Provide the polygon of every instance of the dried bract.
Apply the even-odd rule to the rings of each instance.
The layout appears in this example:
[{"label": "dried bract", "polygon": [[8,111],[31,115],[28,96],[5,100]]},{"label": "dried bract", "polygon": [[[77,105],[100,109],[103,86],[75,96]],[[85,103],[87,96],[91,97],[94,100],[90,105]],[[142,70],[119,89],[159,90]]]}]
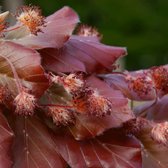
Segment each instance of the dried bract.
[{"label": "dried bract", "polygon": [[1,13],[0,16],[0,37],[4,35],[3,34],[4,31],[7,27],[7,23],[5,21],[6,18],[9,14],[8,10],[7,12]]}]

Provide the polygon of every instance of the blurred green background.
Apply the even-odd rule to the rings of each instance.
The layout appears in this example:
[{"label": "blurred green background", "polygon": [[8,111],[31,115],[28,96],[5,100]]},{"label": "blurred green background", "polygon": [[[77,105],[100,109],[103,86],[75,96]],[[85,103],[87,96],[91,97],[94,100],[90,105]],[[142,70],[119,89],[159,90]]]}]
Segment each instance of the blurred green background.
[{"label": "blurred green background", "polygon": [[103,42],[110,45],[126,46],[128,50],[128,55],[125,59],[126,64],[126,68],[130,70],[134,70],[143,68],[147,68],[151,66],[163,64],[168,64],[168,4],[168,0],[25,0],[25,3],[29,4],[38,5],[42,8],[43,14],[47,16],[62,7],[66,5],[71,7],[76,10],[80,17],[81,22],[93,26],[97,27],[99,31],[103,34]]}]

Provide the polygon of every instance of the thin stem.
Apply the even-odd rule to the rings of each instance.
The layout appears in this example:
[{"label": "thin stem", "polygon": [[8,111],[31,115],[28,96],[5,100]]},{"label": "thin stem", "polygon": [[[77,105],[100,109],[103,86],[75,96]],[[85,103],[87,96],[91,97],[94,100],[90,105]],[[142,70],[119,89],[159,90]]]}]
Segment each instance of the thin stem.
[{"label": "thin stem", "polygon": [[3,30],[3,32],[8,32],[16,30],[24,25],[22,25],[9,29]]}]

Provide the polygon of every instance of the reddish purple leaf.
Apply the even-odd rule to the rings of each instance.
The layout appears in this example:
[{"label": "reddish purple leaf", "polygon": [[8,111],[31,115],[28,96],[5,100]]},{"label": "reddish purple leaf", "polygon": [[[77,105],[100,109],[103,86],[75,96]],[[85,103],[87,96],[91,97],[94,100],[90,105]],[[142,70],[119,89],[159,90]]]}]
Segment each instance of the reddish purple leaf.
[{"label": "reddish purple leaf", "polygon": [[[168,150],[167,146],[164,146],[164,144],[160,142],[156,142],[158,141],[152,139],[151,132],[152,128],[157,124],[147,121],[147,122],[141,123],[141,130],[136,136],[141,142],[143,146],[142,150],[143,154],[143,167],[146,168],[166,168],[168,167],[168,163],[167,156]],[[160,137],[160,135],[156,135],[159,136],[156,138],[160,138],[162,139],[160,140],[165,140]],[[159,134],[160,134],[160,132],[156,133]],[[163,134],[164,136],[164,131]],[[145,123],[147,124],[144,124]]]},{"label": "reddish purple leaf", "polygon": [[139,142],[132,137],[128,137],[121,133],[122,131],[117,129],[115,130],[111,130],[107,132],[102,136],[93,139],[89,139],[84,141],[79,141],[75,140],[72,136],[67,133],[64,132],[56,134],[54,139],[57,145],[57,150],[72,168],[77,168],[86,167],[93,168],[98,167],[105,168],[109,167],[110,168],[116,168],[120,167],[127,168],[140,168],[141,166],[141,152]]},{"label": "reddish purple leaf", "polygon": [[0,112],[0,167],[3,168],[11,168],[13,162],[11,158],[11,156],[9,156],[12,145],[13,139],[13,133],[5,117],[3,115],[1,110]]},{"label": "reddish purple leaf", "polygon": [[[147,116],[148,119],[156,121],[163,121],[168,120],[168,115],[167,111],[168,107],[168,96],[166,95],[160,99],[157,100],[156,104],[155,104],[146,110]],[[145,108],[148,104],[147,102],[146,104],[145,104],[141,106],[141,110]]]},{"label": "reddish purple leaf", "polygon": [[112,105],[112,111],[111,115],[109,115],[102,117],[91,116],[81,115],[76,115],[76,124],[72,127],[69,128],[76,139],[82,139],[90,137],[94,137],[101,134],[106,130],[110,128],[122,126],[122,123],[134,118],[134,116],[132,112],[129,108],[128,106],[128,102],[126,98],[124,98],[120,91],[112,89],[103,81],[93,76],[90,76],[87,80],[86,82],[88,86],[90,86],[95,89],[103,96],[107,98],[111,101]]},{"label": "reddish purple leaf", "polygon": [[[22,27],[19,29],[8,33],[6,37],[6,38],[11,40],[15,42],[29,47],[38,49],[41,48],[48,48],[52,47],[54,48],[58,48],[62,47],[65,42],[69,39],[69,37],[74,29],[76,25],[79,21],[78,15],[70,8],[68,7],[63,7],[63,8],[59,10],[53,14],[49,16],[45,19],[45,25],[42,29],[42,32],[40,32],[36,35],[38,36],[29,33],[28,35],[27,30]],[[16,27],[18,26],[16,23]],[[20,35],[20,36],[18,35],[19,33]]]},{"label": "reddish purple leaf", "polygon": [[56,143],[52,140],[51,135],[49,131],[42,121],[41,123],[41,120],[35,117],[32,117],[11,116],[10,124],[12,125],[15,135],[15,137],[13,149],[13,153],[14,163],[13,168],[53,168],[57,167],[62,168],[66,168],[66,164],[65,163],[57,152],[55,148],[56,148]]},{"label": "reddish purple leaf", "polygon": [[13,94],[13,95],[17,95],[17,91],[18,89],[16,83],[17,82],[18,84],[18,80],[16,76],[16,74],[19,78],[20,83],[25,87],[26,87],[32,91],[36,96],[40,96],[48,86],[48,82],[44,75],[44,72],[41,66],[41,60],[40,56],[36,51],[22,46],[18,44],[16,44],[12,42],[1,42],[0,45],[0,82],[1,86],[4,86],[8,88]]},{"label": "reddish purple leaf", "polygon": [[48,70],[55,72],[69,72],[80,71],[93,72],[97,71],[99,72],[103,70],[111,70],[112,68],[112,64],[119,58],[127,54],[125,48],[119,47],[113,47],[102,44],[100,42],[96,41],[91,37],[73,36],[71,36],[71,37],[65,44],[62,48],[58,49],[48,49],[40,50],[39,52],[41,53],[43,60],[43,66]]}]

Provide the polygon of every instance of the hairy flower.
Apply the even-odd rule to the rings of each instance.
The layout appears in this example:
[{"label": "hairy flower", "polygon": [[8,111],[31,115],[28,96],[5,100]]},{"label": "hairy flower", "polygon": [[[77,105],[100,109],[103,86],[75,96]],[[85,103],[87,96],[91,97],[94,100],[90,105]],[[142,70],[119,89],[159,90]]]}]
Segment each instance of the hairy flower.
[{"label": "hairy flower", "polygon": [[74,124],[75,120],[73,113],[73,111],[69,109],[65,108],[67,107],[61,107],[51,106],[49,107],[48,108],[48,112],[49,116],[51,116],[53,120],[53,122],[57,125],[62,125],[66,126],[70,124]]},{"label": "hairy flower", "polygon": [[36,105],[36,98],[32,95],[24,91],[21,91],[14,100],[14,105],[16,106],[15,113],[17,114],[28,115],[32,115],[34,114],[34,110]]},{"label": "hairy flower", "polygon": [[160,90],[165,93],[168,93],[168,70],[162,66],[160,67],[155,67],[150,70],[152,77],[152,78],[154,81],[155,87],[159,90]]},{"label": "hairy flower", "polygon": [[44,18],[41,14],[41,9],[40,11],[39,7],[35,6],[24,6],[20,8],[16,15],[16,19],[30,30],[31,33],[37,35],[38,32],[41,32],[42,25],[43,27],[45,22],[44,19]]},{"label": "hairy flower", "polygon": [[152,88],[152,84],[153,84],[151,79],[149,78],[151,77],[145,76],[138,76],[136,77],[131,77],[127,78],[129,85],[128,83],[128,87],[131,91],[132,90],[137,93],[138,96],[143,98],[143,97],[147,95],[151,92]]},{"label": "hairy flower", "polygon": [[149,127],[149,123],[146,119],[139,117],[137,118],[136,118],[126,121],[128,122],[123,123],[123,127],[125,131],[126,134],[131,134],[136,136],[140,135],[141,132],[148,127]]},{"label": "hairy flower", "polygon": [[90,88],[86,88],[79,92],[73,96],[73,104],[75,108],[76,111],[80,113],[94,115],[94,116],[98,116],[100,117],[111,113],[112,109],[112,105],[110,101],[104,97],[100,95],[99,94],[98,92]]},{"label": "hairy flower", "polygon": [[75,94],[73,93],[77,92],[84,87],[85,83],[83,78],[83,74],[72,73],[67,76],[61,76],[63,77],[57,76],[52,76],[51,78],[52,82],[58,83],[64,86],[64,88],[68,93]]},{"label": "hairy flower", "polygon": [[160,144],[162,144],[166,146],[168,146],[168,122],[164,122],[162,123],[156,124],[153,128],[151,132],[151,135],[152,139]]},{"label": "hairy flower", "polygon": [[102,36],[98,31],[96,28],[86,25],[83,25],[79,26],[79,27],[77,31],[77,35],[82,36],[89,37],[87,36],[97,37],[100,41],[102,37]]}]

